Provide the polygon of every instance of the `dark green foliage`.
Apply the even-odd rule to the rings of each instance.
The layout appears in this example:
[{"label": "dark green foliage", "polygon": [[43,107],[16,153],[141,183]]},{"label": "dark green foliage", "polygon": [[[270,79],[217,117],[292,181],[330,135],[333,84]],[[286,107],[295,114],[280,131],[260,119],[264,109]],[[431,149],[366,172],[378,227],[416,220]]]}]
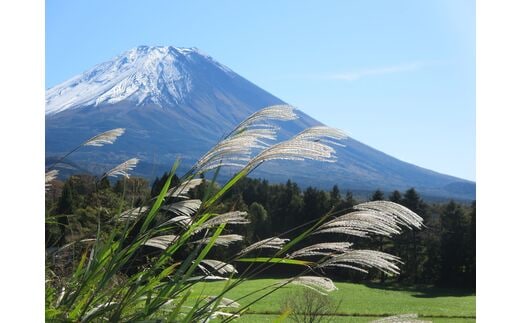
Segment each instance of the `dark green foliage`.
[{"label": "dark green foliage", "polygon": [[248,218],[252,223],[247,227],[246,238],[250,243],[260,240],[267,237],[270,233],[268,212],[265,209],[260,203],[254,202],[249,206]]},{"label": "dark green foliage", "polygon": [[311,187],[309,187],[304,191],[303,200],[305,207],[303,212],[302,217],[303,222],[307,222],[311,220],[315,219],[326,213],[330,210],[330,201],[327,195],[324,191]]},{"label": "dark green foliage", "polygon": [[61,214],[72,214],[74,209],[73,202],[74,202],[73,197],[73,190],[71,185],[71,181],[69,180],[64,184],[61,196],[58,202],[56,213]]},{"label": "dark green foliage", "polygon": [[330,203],[332,208],[336,210],[340,204],[341,202],[341,197],[339,187],[336,185],[334,185],[330,193]]},{"label": "dark green foliage", "polygon": [[459,286],[470,285],[474,277],[474,263],[470,261],[474,259],[474,247],[472,247],[474,240],[475,207],[473,206],[470,214],[465,214],[461,206],[452,201],[445,206],[440,218],[441,224],[441,247],[440,260],[441,266],[440,277],[440,281],[444,284],[452,286]]},{"label": "dark green foliage", "polygon": [[[273,231],[272,234],[278,234],[288,230],[306,221],[306,215],[304,211],[305,196],[302,198],[300,189],[295,182],[288,181],[285,186],[281,185],[275,188],[275,190],[269,192],[275,193],[271,197],[273,213],[271,217],[272,218],[271,222]],[[270,206],[268,203],[267,210],[270,210]]]},{"label": "dark green foliage", "polygon": [[[118,213],[127,208],[139,206],[150,197],[150,188],[148,183],[145,179],[136,177],[118,180],[112,189],[110,181],[106,178],[99,179],[90,175],[73,175],[63,183],[59,199],[49,194],[49,199],[46,204],[46,210],[48,219],[46,225],[46,241],[47,247],[57,247],[75,239],[89,236],[97,231],[98,223],[108,226],[113,225],[113,219]],[[53,204],[52,199],[58,200]]]},{"label": "dark green foliage", "polygon": [[465,282],[467,286],[476,286],[476,202],[473,202],[469,214],[470,221],[469,228],[467,236],[465,243],[468,247],[467,251],[467,255],[466,262],[468,265],[468,270]]},{"label": "dark green foliage", "polygon": [[398,190],[396,190],[392,192],[389,197],[389,200],[395,203],[401,203],[402,199],[401,194]]},{"label": "dark green foliage", "polygon": [[100,181],[98,187],[100,190],[107,189],[111,188],[110,182],[107,177],[103,177]]},{"label": "dark green foliage", "polygon": [[47,242],[51,245],[62,245],[65,243],[65,239],[67,232],[67,228],[69,224],[68,215],[73,214],[75,207],[74,194],[72,186],[70,180],[64,184],[61,196],[57,203],[56,214],[57,214],[56,221],[57,226],[55,226],[53,231],[50,227],[48,231]]},{"label": "dark green foliage", "polygon": [[[400,256],[404,263],[401,267],[401,275],[395,278],[404,283],[422,283],[475,288],[475,243],[476,205],[467,206],[451,202],[447,204],[426,204],[416,190],[412,188],[404,192],[394,191],[387,196],[389,200],[406,206],[424,218],[426,227],[422,230],[403,230],[402,234],[391,238],[379,237],[368,239],[343,236],[345,240],[355,243],[356,248],[373,249]],[[274,236],[315,219],[330,211],[346,211],[359,203],[350,190],[342,197],[338,186],[334,186],[328,192],[312,187],[301,190],[296,183],[289,180],[284,184],[270,184],[265,180],[245,178],[229,190],[215,208],[218,213],[233,210],[247,211],[251,224],[237,229],[246,237],[243,242],[235,243],[229,248],[217,248],[216,253],[224,255],[239,250],[251,242]],[[87,175],[73,176],[62,184],[58,183],[59,190],[52,191],[46,203],[50,215],[66,214],[74,216],[56,218],[59,224],[46,225],[46,233],[54,242],[65,243],[67,235],[82,236],[97,229],[98,218],[107,223],[122,208],[136,207],[156,194],[167,178],[167,174],[155,180],[150,190],[148,182],[141,178],[119,179],[111,189],[110,182],[102,181],[96,185],[96,178]],[[374,270],[367,274],[343,270],[328,272],[338,279],[385,281],[392,278]],[[189,193],[191,198],[203,199],[208,189],[216,191],[219,187],[208,180]],[[370,196],[371,201],[385,199],[384,192],[377,190]],[[179,182],[175,176],[172,181]]]},{"label": "dark green foliage", "polygon": [[[400,275],[401,279],[408,278],[416,285],[419,281],[419,275],[418,273],[422,268],[424,260],[424,247],[421,243],[423,233],[418,230],[412,229],[413,230],[408,230],[396,238],[396,243],[401,243],[402,251],[400,255],[405,263],[406,269],[410,276]],[[423,217],[426,224],[428,221],[428,215],[426,211],[426,205],[414,188],[412,188],[406,191],[400,203]]]},{"label": "dark green foliage", "polygon": [[375,201],[384,200],[384,194],[381,190],[377,189],[373,194],[370,199],[371,201]]},{"label": "dark green foliage", "polygon": [[[167,171],[159,178],[157,177],[152,184],[150,195],[153,196],[157,196],[160,192],[166,181],[169,175]],[[175,186],[179,184],[179,179],[177,175],[175,174],[172,179],[170,186],[170,188]]]},{"label": "dark green foliage", "polygon": [[347,209],[351,208],[355,205],[358,204],[358,201],[355,200],[351,191],[347,191],[344,203],[344,208]]}]

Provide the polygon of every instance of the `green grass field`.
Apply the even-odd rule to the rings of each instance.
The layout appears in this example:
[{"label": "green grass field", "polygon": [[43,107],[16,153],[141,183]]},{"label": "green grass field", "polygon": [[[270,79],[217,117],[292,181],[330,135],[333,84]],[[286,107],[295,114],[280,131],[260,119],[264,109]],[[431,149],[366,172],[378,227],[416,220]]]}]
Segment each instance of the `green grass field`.
[{"label": "green grass field", "polygon": [[[416,313],[423,319],[435,322],[474,322],[476,314],[476,295],[459,290],[430,287],[417,287],[413,288],[397,287],[390,285],[342,283],[335,283],[339,290],[329,293],[334,302],[341,302],[335,317],[331,317],[330,322],[368,322],[375,319],[396,314]],[[291,295],[295,288],[303,288],[291,285],[283,288],[254,304],[248,310],[238,321],[243,322],[270,322],[278,317],[285,299]],[[250,292],[277,282],[273,279],[257,279],[243,283],[239,288],[228,293],[226,297],[237,300],[241,305],[245,305],[259,296],[254,295],[238,300],[242,296]],[[192,295],[217,295],[224,285],[223,281],[200,284],[195,288]]]}]

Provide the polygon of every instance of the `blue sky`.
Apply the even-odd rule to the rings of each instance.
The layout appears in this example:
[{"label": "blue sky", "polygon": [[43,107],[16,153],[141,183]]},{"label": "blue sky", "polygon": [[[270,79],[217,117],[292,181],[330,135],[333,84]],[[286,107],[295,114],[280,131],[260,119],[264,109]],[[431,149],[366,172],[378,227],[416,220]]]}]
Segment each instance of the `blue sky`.
[{"label": "blue sky", "polygon": [[373,147],[402,160],[443,173],[475,181],[475,2],[466,0],[394,1],[378,0],[352,1],[177,1],[59,1],[46,0],[46,87],[50,87],[137,45],[165,45],[197,47],[254,83],[326,124],[344,130],[353,137]]}]

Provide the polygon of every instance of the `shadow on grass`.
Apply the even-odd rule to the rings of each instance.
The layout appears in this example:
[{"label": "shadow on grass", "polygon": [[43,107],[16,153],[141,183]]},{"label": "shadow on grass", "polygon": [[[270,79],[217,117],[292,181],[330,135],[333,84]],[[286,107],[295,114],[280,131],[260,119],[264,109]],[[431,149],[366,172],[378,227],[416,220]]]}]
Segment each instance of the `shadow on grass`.
[{"label": "shadow on grass", "polygon": [[404,291],[412,293],[411,296],[419,298],[425,298],[448,297],[462,297],[475,295],[475,291],[470,289],[454,288],[448,288],[438,287],[430,285],[404,285],[396,283],[384,283],[366,282],[362,284],[370,288],[387,290],[394,291]]}]

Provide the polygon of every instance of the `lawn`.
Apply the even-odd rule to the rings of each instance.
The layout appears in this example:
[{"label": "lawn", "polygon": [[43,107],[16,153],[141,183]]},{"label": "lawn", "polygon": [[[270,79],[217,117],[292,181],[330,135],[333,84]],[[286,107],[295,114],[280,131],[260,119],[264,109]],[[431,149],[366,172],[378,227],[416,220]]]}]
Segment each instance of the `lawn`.
[{"label": "lawn", "polygon": [[[391,285],[369,284],[358,284],[337,282],[338,291],[330,292],[330,296],[334,302],[340,302],[339,308],[332,322],[367,322],[385,316],[410,313],[416,313],[422,318],[435,322],[474,322],[476,313],[476,299],[475,295],[461,290],[430,287],[418,287],[410,288]],[[250,306],[249,311],[238,321],[243,322],[270,322],[277,318],[285,299],[291,296],[295,289],[301,287],[290,285],[275,292],[264,299]],[[256,295],[237,300],[242,296],[261,288],[278,282],[274,279],[257,279],[243,283],[238,289],[230,291],[226,297],[236,300],[242,305],[246,305],[255,298]],[[192,295],[216,295],[224,287],[224,282],[213,282],[196,285]]]}]

